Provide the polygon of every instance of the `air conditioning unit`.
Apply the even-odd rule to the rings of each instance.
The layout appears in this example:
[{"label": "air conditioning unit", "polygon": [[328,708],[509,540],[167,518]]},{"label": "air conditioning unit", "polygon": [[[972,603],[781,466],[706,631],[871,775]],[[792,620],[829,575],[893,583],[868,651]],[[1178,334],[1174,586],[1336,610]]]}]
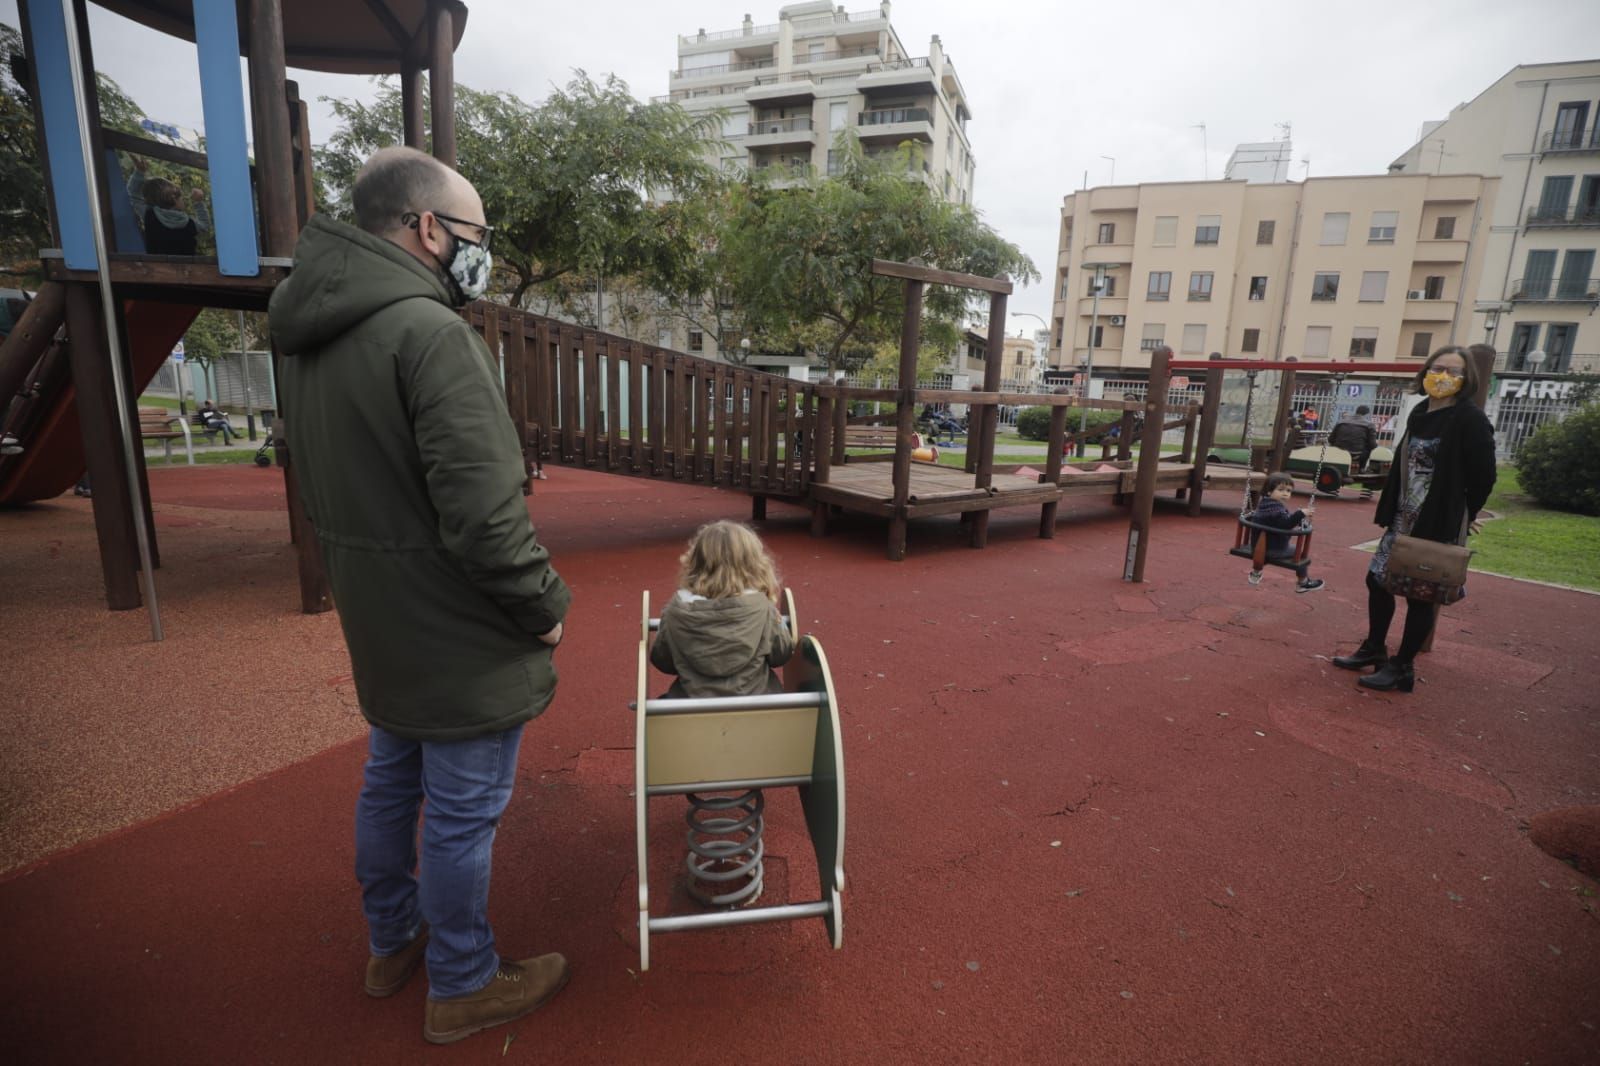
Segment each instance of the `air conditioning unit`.
[{"label": "air conditioning unit", "polygon": [[1125,323],[1125,315],[1108,315],[1108,321],[1111,326],[1123,326]]},{"label": "air conditioning unit", "polygon": [[1407,299],[1412,300],[1420,300],[1425,298],[1424,290],[1409,290],[1407,293]]}]

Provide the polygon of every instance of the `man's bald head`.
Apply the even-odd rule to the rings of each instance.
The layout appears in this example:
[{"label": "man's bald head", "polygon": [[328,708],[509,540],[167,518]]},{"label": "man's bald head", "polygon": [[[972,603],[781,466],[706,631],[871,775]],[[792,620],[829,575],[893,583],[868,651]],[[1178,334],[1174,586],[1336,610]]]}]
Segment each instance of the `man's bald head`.
[{"label": "man's bald head", "polygon": [[400,247],[422,261],[436,265],[449,260],[460,237],[475,242],[484,239],[484,207],[475,189],[464,177],[431,156],[408,147],[390,147],[375,152],[358,173],[351,193],[357,226]]}]

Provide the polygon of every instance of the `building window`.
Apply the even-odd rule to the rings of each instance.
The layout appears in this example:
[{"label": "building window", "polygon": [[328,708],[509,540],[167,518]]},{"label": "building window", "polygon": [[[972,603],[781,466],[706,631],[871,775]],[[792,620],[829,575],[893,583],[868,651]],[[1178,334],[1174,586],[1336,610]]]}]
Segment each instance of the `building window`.
[{"label": "building window", "polygon": [[1559,103],[1550,147],[1555,150],[1583,148],[1583,139],[1588,118],[1589,106],[1588,101]]},{"label": "building window", "polygon": [[1544,346],[1547,357],[1541,368],[1552,373],[1564,373],[1568,371],[1573,340],[1577,329],[1576,324],[1566,323],[1549,323],[1546,328]]},{"label": "building window", "polygon": [[1054,324],[1055,328],[1054,347],[1058,349],[1062,347],[1064,336],[1064,319],[1056,319]]},{"label": "building window", "polygon": [[1178,221],[1178,216],[1156,216],[1152,241],[1153,246],[1162,247],[1168,247],[1175,246]]},{"label": "building window", "polygon": [[1336,272],[1319,272],[1314,275],[1313,289],[1311,297],[1312,301],[1321,302],[1331,302],[1336,301],[1338,292],[1340,275]]},{"label": "building window", "polygon": [[1068,283],[1068,271],[1064,270],[1061,272],[1060,291],[1059,299],[1067,299],[1070,295]]},{"label": "building window", "polygon": [[1252,301],[1264,301],[1266,297],[1267,281],[1267,276],[1251,276],[1248,299]]},{"label": "building window", "polygon": [[836,101],[830,103],[829,118],[829,129],[835,131],[848,128],[848,111],[849,105],[847,101]]},{"label": "building window", "polygon": [[1103,244],[1109,244],[1114,242],[1115,228],[1115,224],[1107,222],[1099,224],[1098,231],[1098,243]]},{"label": "building window", "polygon": [[1388,271],[1363,271],[1358,300],[1364,302],[1382,302],[1386,297],[1386,291]]},{"label": "building window", "polygon": [[1411,352],[1411,357],[1417,359],[1426,359],[1430,352],[1432,345],[1433,334],[1429,332],[1417,332],[1413,337]]},{"label": "building window", "polygon": [[1192,272],[1190,277],[1188,297],[1189,301],[1207,301],[1211,300],[1214,276],[1213,272]]},{"label": "building window", "polygon": [[1354,327],[1349,352],[1350,358],[1371,358],[1375,357],[1378,332],[1377,327]]},{"label": "building window", "polygon": [[[1110,275],[1103,275],[1099,280],[1101,296],[1109,298],[1115,296],[1115,278]],[[1087,280],[1087,288],[1086,295],[1094,296],[1097,282],[1096,276],[1092,275]]]},{"label": "building window", "polygon": [[1152,351],[1164,345],[1164,323],[1146,323],[1143,327],[1140,345],[1141,351]]},{"label": "building window", "polygon": [[1331,338],[1331,327],[1325,326],[1307,326],[1305,341],[1302,354],[1309,359],[1319,359],[1327,357]]},{"label": "building window", "polygon": [[1097,324],[1091,328],[1091,347],[1098,349],[1103,346],[1103,335],[1105,326]]},{"label": "building window", "polygon": [[1424,283],[1423,298],[1429,300],[1438,300],[1443,299],[1443,292],[1445,280],[1444,276],[1427,276]]},{"label": "building window", "polygon": [[1376,211],[1372,213],[1368,243],[1394,243],[1398,224],[1398,211]]},{"label": "building window", "polygon": [[1343,246],[1346,242],[1350,217],[1349,212],[1329,212],[1324,214],[1320,244],[1324,245]]},{"label": "building window", "polygon": [[704,336],[702,331],[698,330],[690,330],[688,333],[688,350],[692,352],[699,352],[703,350],[704,342]]},{"label": "building window", "polygon": [[1201,324],[1186,324],[1184,328],[1181,347],[1181,354],[1202,354],[1205,346],[1206,324]]},{"label": "building window", "polygon": [[1147,300],[1156,301],[1164,301],[1169,300],[1172,272],[1156,272],[1152,271],[1149,275],[1147,294]]},{"label": "building window", "polygon": [[[1455,216],[1440,216],[1436,221],[1434,239],[1439,240],[1453,239],[1456,220]],[[1421,334],[1417,335],[1431,337],[1431,334]]]},{"label": "building window", "polygon": [[1245,353],[1257,353],[1259,348],[1259,342],[1260,330],[1256,328],[1248,328],[1243,330],[1241,346],[1241,351]]},{"label": "building window", "polygon": [[1195,234],[1195,245],[1215,245],[1219,243],[1221,222],[1221,216],[1214,215],[1198,216]]},{"label": "building window", "polygon": [[1526,354],[1537,346],[1538,324],[1524,323],[1517,323],[1514,328],[1508,354],[1507,369],[1515,371],[1526,370]]},{"label": "building window", "polygon": [[1273,245],[1275,234],[1275,220],[1260,220],[1257,227],[1256,245]]}]

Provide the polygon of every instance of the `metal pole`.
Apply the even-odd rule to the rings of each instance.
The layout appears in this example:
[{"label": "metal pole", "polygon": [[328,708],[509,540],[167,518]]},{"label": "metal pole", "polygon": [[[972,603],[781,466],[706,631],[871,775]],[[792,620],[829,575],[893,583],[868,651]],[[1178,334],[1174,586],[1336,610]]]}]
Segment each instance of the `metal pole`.
[{"label": "metal pole", "polygon": [[[1091,328],[1088,335],[1084,363],[1082,398],[1085,402],[1089,398],[1093,366],[1093,352],[1098,321],[1098,303],[1105,280],[1104,267],[1097,267],[1092,286],[1092,303]],[[1080,405],[1080,425],[1075,446],[1075,456],[1082,458],[1085,454],[1085,440],[1087,417],[1087,403]]]},{"label": "metal pole", "polygon": [[132,519],[140,561],[143,591],[150,620],[152,640],[158,642],[164,639],[153,573],[154,567],[147,528],[144,518],[145,506],[134,447],[140,442],[134,435],[128,404],[127,382],[123,373],[120,331],[116,327],[116,310],[111,281],[103,217],[97,191],[99,186],[92,154],[93,137],[89,125],[81,49],[73,0],[61,0],[65,26],[65,34],[86,183],[89,191],[88,202],[97,262],[102,308],[119,422],[123,438],[125,469],[129,485]]},{"label": "metal pole", "polygon": [[244,390],[248,440],[255,443],[257,437],[252,396],[248,348],[246,343],[244,310],[238,310],[238,328]]}]

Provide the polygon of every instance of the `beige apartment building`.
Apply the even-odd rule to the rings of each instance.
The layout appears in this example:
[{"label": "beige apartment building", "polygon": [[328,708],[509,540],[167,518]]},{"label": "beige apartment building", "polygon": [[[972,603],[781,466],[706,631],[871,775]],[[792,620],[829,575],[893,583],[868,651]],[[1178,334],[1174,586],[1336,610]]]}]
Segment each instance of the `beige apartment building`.
[{"label": "beige apartment building", "polygon": [[[1501,354],[1500,367],[1508,372],[1600,372],[1600,280],[1595,269],[1600,235],[1600,59],[1585,62],[1526,65],[1513,68],[1475,98],[1454,108],[1446,120],[1426,123],[1420,140],[1388,167],[1392,174],[1468,172],[1499,176],[1502,188],[1488,219],[1484,265],[1472,287],[1477,315],[1473,340],[1491,339]],[[1537,350],[1546,354],[1535,366],[1527,356]]]},{"label": "beige apartment building", "polygon": [[1080,369],[1090,354],[1097,379],[1148,369],[1152,350],[1166,344],[1184,356],[1366,362],[1420,359],[1441,344],[1467,341],[1478,280],[1484,269],[1484,233],[1494,208],[1498,179],[1463,175],[1396,175],[1314,178],[1301,183],[1187,182],[1093,188],[1066,196],[1062,207],[1049,366],[1066,370]]},{"label": "beige apartment building", "polygon": [[857,13],[820,1],[782,6],[775,24],[756,25],[748,16],[739,28],[680,36],[677,68],[670,72],[670,92],[655,99],[677,103],[692,113],[721,112],[721,165],[730,170],[767,171],[777,167],[776,182],[798,181],[811,172],[825,174],[839,165],[832,149],[840,133],[853,132],[868,155],[892,156],[908,140],[921,147],[920,158],[909,163],[914,173],[945,199],[970,204],[976,167],[965,131],[971,114],[964,88],[937,35],[923,56],[908,52],[891,24],[889,1]]}]

